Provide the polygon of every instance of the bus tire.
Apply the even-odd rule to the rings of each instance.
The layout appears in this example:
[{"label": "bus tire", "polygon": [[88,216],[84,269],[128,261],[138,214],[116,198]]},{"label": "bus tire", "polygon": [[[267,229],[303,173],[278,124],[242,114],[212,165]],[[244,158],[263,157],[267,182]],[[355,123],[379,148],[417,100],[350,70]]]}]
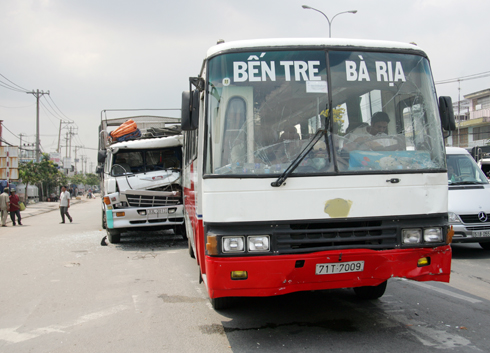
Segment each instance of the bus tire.
[{"label": "bus tire", "polygon": [[217,310],[222,310],[230,308],[232,303],[232,298],[230,297],[221,297],[219,298],[214,298],[210,299],[213,309],[219,311]]},{"label": "bus tire", "polygon": [[194,251],[192,247],[192,245],[190,239],[188,239],[188,248],[189,254],[191,258],[195,259],[195,256]]},{"label": "bus tire", "polygon": [[120,232],[119,230],[111,229],[107,229],[107,233],[108,239],[110,243],[115,244],[120,243]]},{"label": "bus tire", "polygon": [[372,300],[380,298],[385,292],[387,285],[387,281],[385,281],[380,284],[376,286],[369,286],[357,287],[353,288],[356,295],[359,299],[366,300]]},{"label": "bus tire", "polygon": [[490,242],[480,242],[479,244],[481,247],[482,248],[485,250],[490,250]]}]

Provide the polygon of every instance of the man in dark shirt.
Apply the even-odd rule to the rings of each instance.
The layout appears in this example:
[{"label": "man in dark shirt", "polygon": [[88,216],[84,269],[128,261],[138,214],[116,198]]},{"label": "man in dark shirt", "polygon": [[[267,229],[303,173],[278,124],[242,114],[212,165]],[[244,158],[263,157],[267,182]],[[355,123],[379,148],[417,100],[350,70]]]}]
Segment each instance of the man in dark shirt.
[{"label": "man in dark shirt", "polygon": [[20,202],[19,196],[16,194],[16,190],[12,188],[10,190],[11,193],[10,198],[10,217],[14,227],[16,223],[15,219],[17,215],[17,220],[19,225],[22,225],[21,221],[20,206],[19,204]]}]

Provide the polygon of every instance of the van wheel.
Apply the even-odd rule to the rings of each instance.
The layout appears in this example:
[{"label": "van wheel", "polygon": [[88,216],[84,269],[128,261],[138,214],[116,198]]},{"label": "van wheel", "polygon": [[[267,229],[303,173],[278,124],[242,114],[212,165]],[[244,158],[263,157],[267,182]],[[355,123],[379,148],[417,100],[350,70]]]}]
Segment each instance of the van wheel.
[{"label": "van wheel", "polygon": [[107,233],[109,242],[113,244],[120,243],[120,231],[118,230],[111,229],[107,229]]},{"label": "van wheel", "polygon": [[229,297],[219,297],[221,298],[216,298],[210,299],[212,306],[214,310],[223,310],[231,307],[232,302],[233,298]]},{"label": "van wheel", "polygon": [[358,298],[364,300],[371,300],[380,298],[385,292],[387,285],[387,281],[383,282],[377,286],[369,286],[357,287],[353,288],[354,291]]},{"label": "van wheel", "polygon": [[481,242],[479,243],[482,248],[486,250],[490,250],[490,242]]}]

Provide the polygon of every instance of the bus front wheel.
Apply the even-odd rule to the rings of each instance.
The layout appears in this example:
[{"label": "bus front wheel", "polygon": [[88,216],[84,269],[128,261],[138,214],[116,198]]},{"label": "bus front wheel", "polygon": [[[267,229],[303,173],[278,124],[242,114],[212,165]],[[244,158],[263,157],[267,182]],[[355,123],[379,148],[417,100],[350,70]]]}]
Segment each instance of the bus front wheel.
[{"label": "bus front wheel", "polygon": [[232,298],[230,297],[221,297],[219,298],[214,298],[210,299],[212,306],[214,310],[222,310],[227,309],[231,306],[232,302]]},{"label": "bus front wheel", "polygon": [[356,295],[359,299],[367,300],[371,300],[380,298],[385,292],[387,285],[387,281],[385,281],[380,284],[376,286],[369,286],[357,287],[353,288]]}]

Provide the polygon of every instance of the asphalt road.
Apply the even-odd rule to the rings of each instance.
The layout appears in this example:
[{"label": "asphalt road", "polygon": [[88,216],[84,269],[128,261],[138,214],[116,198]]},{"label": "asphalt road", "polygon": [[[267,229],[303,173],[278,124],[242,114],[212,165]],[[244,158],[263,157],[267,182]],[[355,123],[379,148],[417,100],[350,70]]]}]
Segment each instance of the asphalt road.
[{"label": "asphalt road", "polygon": [[105,233],[100,228],[100,199],[86,200],[69,208],[74,220],[72,224],[59,224],[60,216],[56,211],[36,215],[25,219],[24,226],[1,228],[0,234],[0,352],[242,352],[435,352],[490,352],[490,341],[487,337],[490,320],[490,253],[475,245],[453,245],[453,271],[451,284],[429,282],[421,283],[391,278],[385,295],[377,301],[358,301],[351,289],[298,293],[278,297],[238,299],[234,308],[218,312],[211,309],[203,284],[198,284],[198,270],[194,260],[189,257],[186,241],[171,231],[146,234],[142,232],[123,235],[121,244],[100,246]]}]

